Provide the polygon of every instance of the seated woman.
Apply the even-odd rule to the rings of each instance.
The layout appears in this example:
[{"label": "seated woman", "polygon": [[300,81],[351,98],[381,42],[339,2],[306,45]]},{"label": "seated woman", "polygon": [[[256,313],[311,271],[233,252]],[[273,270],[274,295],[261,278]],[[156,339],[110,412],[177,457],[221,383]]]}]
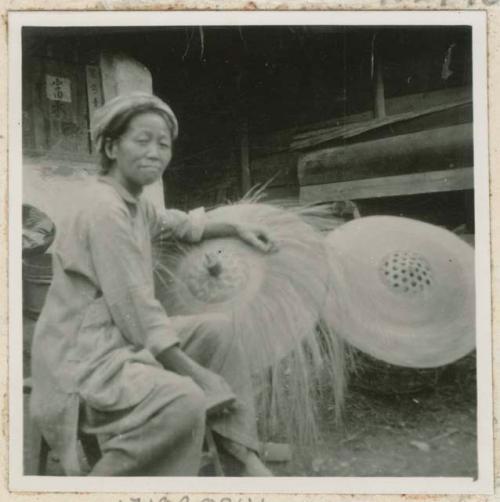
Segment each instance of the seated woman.
[{"label": "seated woman", "polygon": [[175,210],[157,210],[142,194],[143,188],[160,178],[171,159],[173,142],[178,134],[178,122],[169,106],[155,96],[139,93],[114,98],[97,112],[93,131],[96,147],[101,156],[102,174],[68,212],[68,222],[60,231],[53,256],[54,277],[34,337],[32,367],[33,385],[31,412],[46,440],[58,456],[67,475],[80,475],[82,471],[77,452],[78,430],[97,435],[103,456],[88,474],[93,476],[176,475],[190,476],[198,474],[206,419],[222,446],[242,463],[244,475],[271,475],[258,456],[258,442],[250,376],[238,342],[224,317],[216,315],[169,317],[154,296],[151,242],[155,235],[192,242],[215,237],[235,236],[264,252],[271,252],[275,246],[263,229],[237,226],[219,221],[211,221],[200,208],[188,214]]}]

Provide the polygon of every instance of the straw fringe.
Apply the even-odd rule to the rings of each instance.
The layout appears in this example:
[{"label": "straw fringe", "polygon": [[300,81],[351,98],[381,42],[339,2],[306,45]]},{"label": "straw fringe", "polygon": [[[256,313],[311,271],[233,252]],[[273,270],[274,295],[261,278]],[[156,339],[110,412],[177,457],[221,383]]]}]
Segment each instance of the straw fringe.
[{"label": "straw fringe", "polygon": [[[345,389],[346,375],[343,343],[332,329],[320,319],[331,284],[327,251],[321,230],[328,227],[328,208],[299,207],[283,209],[274,205],[248,202],[248,198],[240,203],[215,209],[208,214],[215,219],[265,226],[278,244],[279,252],[265,255],[235,239],[219,239],[194,245],[181,245],[176,242],[160,242],[156,247],[156,263],[157,295],[169,314],[177,315],[202,313],[207,311],[221,312],[231,317],[235,334],[241,341],[251,367],[259,416],[259,424],[263,438],[275,438],[282,435],[293,443],[312,444],[320,439],[319,417],[321,402],[333,393],[335,401],[335,415],[340,418]],[[229,258],[236,253],[243,260],[238,266],[251,268],[247,280],[224,301],[205,303],[195,296],[185,283],[185,269],[204,271],[200,259],[214,248],[221,254],[221,265],[229,270],[233,264]],[[259,196],[255,192],[249,199]]]}]

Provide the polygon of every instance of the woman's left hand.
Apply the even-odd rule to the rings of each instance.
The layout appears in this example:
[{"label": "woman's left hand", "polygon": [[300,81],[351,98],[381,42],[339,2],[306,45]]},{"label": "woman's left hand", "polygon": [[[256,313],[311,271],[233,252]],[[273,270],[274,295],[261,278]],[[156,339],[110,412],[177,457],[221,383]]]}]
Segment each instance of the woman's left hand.
[{"label": "woman's left hand", "polygon": [[277,252],[278,248],[275,242],[271,238],[265,228],[258,226],[242,225],[237,228],[237,236],[246,243],[265,253]]}]

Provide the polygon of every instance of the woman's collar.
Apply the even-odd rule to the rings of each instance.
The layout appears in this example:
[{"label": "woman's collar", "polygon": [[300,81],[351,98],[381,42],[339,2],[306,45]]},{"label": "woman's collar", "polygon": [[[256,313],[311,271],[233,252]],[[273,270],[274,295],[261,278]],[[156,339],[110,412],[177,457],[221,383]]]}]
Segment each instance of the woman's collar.
[{"label": "woman's collar", "polygon": [[111,185],[115,189],[125,202],[132,204],[137,204],[139,200],[140,194],[136,196],[132,194],[121,184],[111,176],[102,175],[98,177],[98,181]]}]

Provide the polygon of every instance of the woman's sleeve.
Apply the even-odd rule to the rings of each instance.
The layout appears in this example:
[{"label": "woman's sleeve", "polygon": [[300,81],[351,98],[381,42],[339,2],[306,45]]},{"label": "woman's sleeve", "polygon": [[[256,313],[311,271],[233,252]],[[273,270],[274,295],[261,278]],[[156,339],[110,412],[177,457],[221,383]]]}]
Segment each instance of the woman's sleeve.
[{"label": "woman's sleeve", "polygon": [[180,240],[192,243],[199,242],[202,238],[206,222],[206,215],[203,207],[195,209],[187,213],[176,209],[157,209],[151,204],[148,209],[148,217],[150,221],[151,234],[153,239],[170,238],[174,237]]},{"label": "woman's sleeve", "polygon": [[171,322],[160,303],[155,299],[150,279],[151,272],[148,268],[147,261],[132,237],[133,230],[125,207],[109,207],[104,210],[95,211],[89,226],[89,243],[92,260],[99,284],[113,320],[125,338],[135,346],[148,349],[155,356],[170,347],[178,343],[178,338]]}]

